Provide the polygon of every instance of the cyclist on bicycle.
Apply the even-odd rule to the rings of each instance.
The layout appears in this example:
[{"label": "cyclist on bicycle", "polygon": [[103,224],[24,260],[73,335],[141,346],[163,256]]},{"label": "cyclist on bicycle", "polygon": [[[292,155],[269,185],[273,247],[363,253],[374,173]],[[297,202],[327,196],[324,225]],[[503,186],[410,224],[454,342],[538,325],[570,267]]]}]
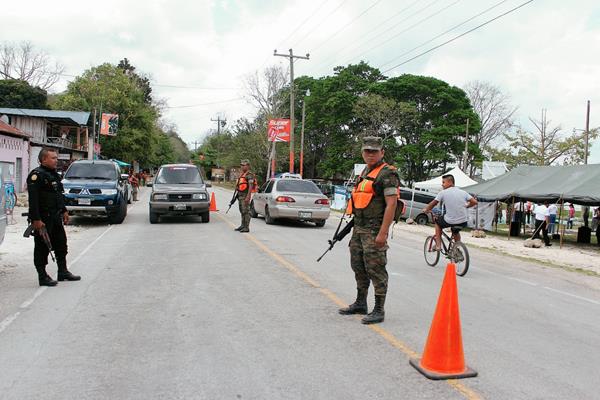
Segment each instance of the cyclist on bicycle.
[{"label": "cyclist on bicycle", "polygon": [[[444,189],[422,210],[426,213],[430,212],[433,207],[440,203],[444,205],[445,212],[443,215],[435,219],[435,231],[436,251],[441,250],[441,232],[443,228],[464,227],[467,225],[468,216],[467,209],[476,205],[478,201],[463,190],[454,186],[455,184],[454,176],[450,174],[442,175],[442,185]],[[455,233],[453,229],[452,235],[456,242],[460,242],[460,234],[458,230]]]}]

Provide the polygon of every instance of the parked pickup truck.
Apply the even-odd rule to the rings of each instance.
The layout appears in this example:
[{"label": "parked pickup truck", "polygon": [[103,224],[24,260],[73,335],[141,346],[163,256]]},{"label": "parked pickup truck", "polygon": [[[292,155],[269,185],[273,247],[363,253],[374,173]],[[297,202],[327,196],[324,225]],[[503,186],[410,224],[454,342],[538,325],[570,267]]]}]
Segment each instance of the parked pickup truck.
[{"label": "parked pickup truck", "polygon": [[79,160],[72,163],[64,175],[63,184],[66,207],[70,215],[78,215],[94,217],[107,217],[110,224],[119,224],[123,222],[127,214],[127,206],[128,194],[127,190],[128,180],[128,174],[122,174],[118,165],[114,161],[98,160]]}]

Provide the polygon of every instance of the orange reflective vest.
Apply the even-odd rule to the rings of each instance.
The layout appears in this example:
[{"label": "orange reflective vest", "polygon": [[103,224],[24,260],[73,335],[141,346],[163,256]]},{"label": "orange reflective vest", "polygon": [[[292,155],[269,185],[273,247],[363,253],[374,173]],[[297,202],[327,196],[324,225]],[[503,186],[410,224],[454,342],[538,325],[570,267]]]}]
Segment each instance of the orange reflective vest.
[{"label": "orange reflective vest", "polygon": [[353,209],[365,209],[370,203],[375,193],[373,188],[373,184],[382,169],[389,164],[385,163],[369,172],[366,177],[362,177],[352,192],[352,200],[348,204],[346,212],[348,214],[353,214]]},{"label": "orange reflective vest", "polygon": [[248,179],[246,178],[249,173],[250,172],[245,172],[247,173],[244,173],[239,177],[237,185],[237,190],[240,192],[244,192],[248,190],[249,186]]}]

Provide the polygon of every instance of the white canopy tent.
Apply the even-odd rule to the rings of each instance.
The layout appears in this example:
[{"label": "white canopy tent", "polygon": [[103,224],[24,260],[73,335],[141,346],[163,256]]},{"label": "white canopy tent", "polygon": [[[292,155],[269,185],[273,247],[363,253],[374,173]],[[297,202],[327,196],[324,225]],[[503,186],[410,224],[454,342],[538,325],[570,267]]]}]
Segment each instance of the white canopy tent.
[{"label": "white canopy tent", "polygon": [[477,182],[464,173],[462,170],[456,167],[449,171],[439,176],[426,181],[418,182],[414,183],[414,188],[424,190],[431,192],[436,193],[442,190],[442,176],[449,174],[453,175],[455,180],[455,186],[460,188],[477,184]]}]

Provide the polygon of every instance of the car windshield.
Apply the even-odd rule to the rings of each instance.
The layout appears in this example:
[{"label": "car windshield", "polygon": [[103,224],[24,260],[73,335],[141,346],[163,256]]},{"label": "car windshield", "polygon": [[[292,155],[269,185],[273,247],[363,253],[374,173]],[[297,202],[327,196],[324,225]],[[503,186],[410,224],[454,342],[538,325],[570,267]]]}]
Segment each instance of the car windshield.
[{"label": "car windshield", "polygon": [[73,163],[66,172],[65,177],[67,179],[92,179],[115,180],[117,179],[117,175],[115,167],[112,165],[106,164],[84,163]]},{"label": "car windshield", "polygon": [[317,186],[313,182],[301,180],[288,179],[290,180],[284,179],[286,180],[280,180],[277,184],[277,191],[282,192],[307,193],[321,194],[321,192]]},{"label": "car windshield", "polygon": [[169,167],[164,167],[160,170],[156,179],[155,183],[160,184],[202,184],[203,182],[198,170],[196,167],[173,166]]}]

